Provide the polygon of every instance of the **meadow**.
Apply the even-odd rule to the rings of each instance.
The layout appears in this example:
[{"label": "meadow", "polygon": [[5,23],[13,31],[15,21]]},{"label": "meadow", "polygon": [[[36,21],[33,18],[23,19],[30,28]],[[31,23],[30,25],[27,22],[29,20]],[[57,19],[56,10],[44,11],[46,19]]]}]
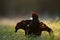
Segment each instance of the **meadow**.
[{"label": "meadow", "polygon": [[53,34],[51,35],[47,34],[49,33],[45,31],[43,31],[41,36],[33,37],[31,37],[25,36],[24,32],[25,34],[24,30],[20,29],[20,31],[19,29],[17,33],[13,32],[15,31],[15,25],[6,25],[0,24],[0,40],[60,40],[60,20],[56,21],[58,20],[51,21],[47,21],[49,20],[45,21],[47,20],[43,21],[46,25],[47,25],[53,30]]}]

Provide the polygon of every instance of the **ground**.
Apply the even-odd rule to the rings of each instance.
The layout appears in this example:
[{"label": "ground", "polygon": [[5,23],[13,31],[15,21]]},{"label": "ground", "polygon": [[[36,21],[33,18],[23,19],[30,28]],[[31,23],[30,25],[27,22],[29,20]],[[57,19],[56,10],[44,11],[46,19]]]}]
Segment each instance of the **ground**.
[{"label": "ground", "polygon": [[18,30],[18,32],[17,33],[13,32],[15,31],[15,26],[10,25],[6,25],[0,24],[0,40],[60,40],[60,34],[59,36],[60,32],[60,21],[58,21],[54,20],[54,21],[49,22],[51,21],[42,21],[47,24],[45,25],[48,25],[51,29],[52,27],[52,29],[54,33],[51,35],[50,35],[46,32],[42,32],[42,35],[38,37],[31,37],[29,38],[24,35],[24,31],[22,30]]}]

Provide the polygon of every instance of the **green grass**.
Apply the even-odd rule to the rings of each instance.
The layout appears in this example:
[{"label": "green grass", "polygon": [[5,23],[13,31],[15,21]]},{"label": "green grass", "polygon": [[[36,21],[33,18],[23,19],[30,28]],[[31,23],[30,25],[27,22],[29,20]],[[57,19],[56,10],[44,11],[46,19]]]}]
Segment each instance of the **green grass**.
[{"label": "green grass", "polygon": [[[42,32],[42,35],[38,37],[32,37],[28,38],[28,36],[24,36],[24,31],[22,30],[20,30],[16,33],[14,32],[15,28],[14,30],[15,27],[14,26],[4,25],[0,25],[0,40],[60,40],[60,34],[59,36],[60,32],[60,29],[59,29],[55,31],[54,32],[52,35],[50,35],[46,32]],[[56,34],[55,35],[55,33],[56,33]],[[57,33],[58,33],[58,34],[57,35]],[[54,35],[53,36],[53,34],[54,34]]]}]

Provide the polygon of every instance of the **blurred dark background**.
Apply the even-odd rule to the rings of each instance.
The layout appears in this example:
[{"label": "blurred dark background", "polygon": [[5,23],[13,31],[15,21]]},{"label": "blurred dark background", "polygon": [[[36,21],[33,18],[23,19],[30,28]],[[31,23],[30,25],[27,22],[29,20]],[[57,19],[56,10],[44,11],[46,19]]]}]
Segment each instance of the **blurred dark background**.
[{"label": "blurred dark background", "polygon": [[29,18],[31,15],[32,11],[34,11],[38,13],[40,18],[49,18],[56,19],[57,16],[60,20],[60,0],[0,0],[0,18],[9,18],[22,17]]}]

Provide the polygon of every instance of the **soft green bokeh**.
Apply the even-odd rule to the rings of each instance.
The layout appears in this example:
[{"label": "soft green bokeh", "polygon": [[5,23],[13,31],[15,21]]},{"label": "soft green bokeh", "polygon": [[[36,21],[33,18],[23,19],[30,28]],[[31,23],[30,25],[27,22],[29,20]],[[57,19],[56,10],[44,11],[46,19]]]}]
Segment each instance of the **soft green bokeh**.
[{"label": "soft green bokeh", "polygon": [[[18,32],[17,33],[13,32],[15,31],[15,26],[4,25],[0,25],[0,40],[60,40],[60,34],[59,36],[60,32],[60,26],[59,28],[60,24],[60,21],[56,21],[58,22],[55,21],[53,22],[47,22],[46,25],[50,26],[51,29],[52,27],[53,33],[52,35],[47,34],[49,33],[47,32],[42,32],[42,35],[38,37],[29,37],[24,35],[25,31],[24,33],[24,30],[18,30]],[[44,21],[44,23],[45,23],[45,22]]]}]

